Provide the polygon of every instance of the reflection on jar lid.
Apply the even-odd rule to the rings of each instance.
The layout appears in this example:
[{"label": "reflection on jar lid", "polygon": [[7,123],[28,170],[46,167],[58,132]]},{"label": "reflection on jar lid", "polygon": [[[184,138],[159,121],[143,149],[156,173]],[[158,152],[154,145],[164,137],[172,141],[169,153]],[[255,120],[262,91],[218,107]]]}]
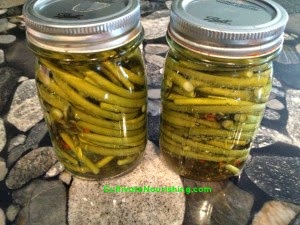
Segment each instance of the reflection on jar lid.
[{"label": "reflection on jar lid", "polygon": [[[143,30],[140,21],[140,8],[138,0],[117,0],[110,1],[104,0],[100,1],[94,0],[58,0],[54,1],[50,0],[28,0],[23,9],[24,18],[26,25],[28,38],[33,43],[40,47],[58,51],[74,51],[78,52],[83,51],[94,51],[105,50],[122,45],[132,40]],[[94,45],[91,49],[86,49],[86,46],[79,45],[82,43]]]},{"label": "reflection on jar lid", "polygon": [[245,1],[227,0],[174,0],[172,4],[171,17],[168,33],[178,43],[196,51],[200,51],[205,54],[221,56],[244,57],[250,57],[254,52],[258,55],[263,55],[274,51],[282,45],[284,29],[288,20],[288,13],[278,4],[268,0],[249,0]]}]

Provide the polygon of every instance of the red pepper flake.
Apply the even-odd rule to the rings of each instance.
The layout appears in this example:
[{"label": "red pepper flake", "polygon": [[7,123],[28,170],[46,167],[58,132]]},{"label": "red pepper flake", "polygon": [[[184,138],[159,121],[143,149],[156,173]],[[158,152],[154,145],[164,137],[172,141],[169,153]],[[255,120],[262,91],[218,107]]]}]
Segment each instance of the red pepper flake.
[{"label": "red pepper flake", "polygon": [[205,119],[209,121],[214,122],[216,121],[216,116],[214,114],[210,113],[205,115]]},{"label": "red pepper flake", "polygon": [[83,128],[82,132],[85,133],[90,133],[90,130],[87,128]]},{"label": "red pepper flake", "polygon": [[71,149],[70,146],[65,142],[63,141],[61,142],[64,149],[66,150],[70,150]]}]

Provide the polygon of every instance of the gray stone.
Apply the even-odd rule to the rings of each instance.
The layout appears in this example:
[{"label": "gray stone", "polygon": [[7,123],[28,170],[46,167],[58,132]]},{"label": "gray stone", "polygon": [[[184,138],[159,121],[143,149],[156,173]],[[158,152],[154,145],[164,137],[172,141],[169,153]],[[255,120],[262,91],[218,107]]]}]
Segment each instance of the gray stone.
[{"label": "gray stone", "polygon": [[20,145],[24,144],[26,139],[26,135],[21,134],[19,135],[18,135],[12,138],[9,143],[8,150],[9,151],[15,147]]},{"label": "gray stone", "polygon": [[46,172],[45,177],[46,178],[54,177],[61,173],[64,170],[64,166],[59,162],[56,163]]},{"label": "gray stone", "polygon": [[161,101],[159,100],[153,100],[149,99],[148,102],[148,114],[152,116],[156,116],[160,115],[162,110]]},{"label": "gray stone", "polygon": [[145,58],[146,62],[151,63],[161,68],[163,68],[164,64],[165,58],[161,56],[152,54],[145,54]]},{"label": "gray stone", "polygon": [[[1,20],[0,18],[0,32],[4,32],[11,29],[16,27],[16,25],[9,22],[8,21],[6,18],[2,18]],[[1,2],[0,4],[1,6]]]},{"label": "gray stone", "polygon": [[268,107],[265,111],[264,116],[264,118],[271,120],[279,120],[280,118],[280,113],[272,109],[268,109]]},{"label": "gray stone", "polygon": [[8,166],[11,166],[21,155],[25,153],[31,149],[37,148],[39,143],[48,131],[46,123],[44,122],[45,121],[41,122],[36,125],[31,129],[25,142],[23,145],[19,145],[9,151],[9,156],[8,154],[7,162]]},{"label": "gray stone", "polygon": [[70,185],[71,181],[72,181],[72,177],[70,173],[63,171],[65,172],[63,172],[59,175],[59,179],[64,183],[68,185]]},{"label": "gray stone", "polygon": [[6,13],[7,11],[7,9],[0,9],[0,15],[2,15]]},{"label": "gray stone", "polygon": [[161,89],[148,89],[148,98],[151,99],[160,99],[161,97]]},{"label": "gray stone", "polygon": [[265,203],[263,207],[254,217],[252,225],[266,225],[264,224],[273,225],[290,225],[290,223],[293,219],[300,211],[300,207],[292,204],[284,203],[286,202],[274,201],[270,201]]},{"label": "gray stone", "polygon": [[149,63],[146,64],[147,72],[147,80],[148,86],[152,87],[159,88],[161,87],[162,77],[163,77],[162,73],[161,68],[153,64]]},{"label": "gray stone", "polygon": [[26,0],[1,0],[0,4],[0,8],[8,8],[21,5],[25,3]]},{"label": "gray stone", "polygon": [[0,50],[0,64],[3,64],[5,61],[4,51],[1,49]]},{"label": "gray stone", "polygon": [[274,93],[276,96],[284,98],[285,96],[285,92],[280,90],[275,87],[273,87],[272,90],[271,94],[272,93]]},{"label": "gray stone", "polygon": [[293,220],[288,224],[291,225],[300,225],[300,214],[299,212],[295,218],[293,218]]},{"label": "gray stone", "polygon": [[3,111],[6,104],[9,100],[17,84],[18,77],[19,77],[21,73],[19,70],[9,67],[1,67],[0,70],[0,113]]},{"label": "gray stone", "polygon": [[[195,181],[187,179],[184,179],[184,186],[192,190],[195,188],[202,190],[202,192],[192,193],[188,194],[187,197],[186,218],[185,219],[184,225],[231,225],[235,224],[244,225],[248,224],[250,217],[251,208],[252,208],[254,200],[253,196],[247,192],[239,188],[232,183],[228,181],[214,182],[207,182]],[[211,192],[204,190],[208,190],[211,189]]]},{"label": "gray stone", "polygon": [[18,215],[16,219],[16,224],[49,225],[66,225],[66,191],[64,186],[61,181],[51,181],[35,180],[25,187],[19,190],[13,192],[13,197],[14,201],[22,206],[22,208]]},{"label": "gray stone", "polygon": [[7,187],[11,189],[15,189],[19,188],[25,184],[32,179],[36,178],[45,173],[57,160],[55,153],[52,147],[40,147],[42,148],[35,149],[30,152],[20,159],[13,167],[9,172],[6,182]]},{"label": "gray stone", "polygon": [[164,8],[166,8],[164,1],[144,1],[142,0],[141,3],[141,12],[142,14],[147,13],[156,12],[154,11],[160,10]]},{"label": "gray stone", "polygon": [[21,131],[25,132],[28,130],[41,120],[43,119],[43,113],[39,101],[37,94],[36,86],[34,78],[29,80],[25,81],[17,88],[7,117],[8,122],[12,123],[14,125]]},{"label": "gray stone", "polygon": [[4,180],[4,178],[5,178],[8,171],[7,166],[6,168],[6,163],[4,159],[0,157],[0,181]]},{"label": "gray stone", "polygon": [[145,31],[145,39],[154,39],[158,38],[163,37],[166,35],[166,32],[169,21],[169,10],[161,10],[159,11],[158,11],[149,15],[149,16],[144,17],[141,19],[143,27],[144,27]]},{"label": "gray stone", "polygon": [[272,91],[274,88],[274,86],[278,87],[282,87],[282,85],[280,81],[275,77],[273,77],[272,81],[273,85],[272,83],[273,86]]},{"label": "gray stone", "polygon": [[150,54],[157,54],[155,55],[161,54],[165,54],[169,49],[168,45],[164,44],[147,44],[145,47],[145,53]]},{"label": "gray stone", "polygon": [[300,90],[292,90],[292,89],[287,91],[287,95],[286,99],[288,112],[288,119],[286,128],[290,136],[293,140],[294,144],[300,146],[300,134],[299,130],[300,124],[299,117],[300,119],[300,97],[299,99],[300,94]]},{"label": "gray stone", "polygon": [[285,108],[283,104],[283,102],[282,104],[279,100],[275,99],[273,99],[267,102],[267,107],[274,110],[281,110]]},{"label": "gray stone", "polygon": [[300,202],[300,158],[296,157],[265,156],[258,156],[253,158],[245,167],[245,171],[249,178],[261,189],[270,196],[281,200],[299,204]]},{"label": "gray stone", "polygon": [[6,224],[6,220],[5,215],[2,209],[0,207],[0,225],[5,225]]},{"label": "gray stone", "polygon": [[9,221],[13,222],[18,214],[20,210],[20,206],[15,204],[11,204],[7,209],[6,212],[6,216]]},{"label": "gray stone", "polygon": [[5,129],[3,120],[0,118],[0,152],[2,151],[6,143],[6,131]]},{"label": "gray stone", "polygon": [[[68,217],[69,225],[78,225],[87,224],[91,225],[124,224],[170,225],[168,224],[178,225],[182,225],[185,208],[185,200],[184,193],[180,192],[172,193],[162,192],[150,193],[144,188],[145,192],[118,192],[117,185],[126,188],[142,187],[147,186],[160,188],[165,187],[182,187],[182,183],[179,176],[174,173],[167,168],[158,157],[156,146],[148,142],[144,157],[140,164],[130,173],[116,179],[101,181],[87,181],[74,178],[69,191],[69,206]],[[107,187],[111,192],[115,188],[115,192],[106,193]]]},{"label": "gray stone", "polygon": [[260,126],[260,127],[253,142],[253,147],[256,148],[260,148],[273,144],[277,142],[290,143],[292,143],[292,139],[282,134],[275,130],[262,126]]},{"label": "gray stone", "polygon": [[12,35],[0,35],[0,44],[10,44],[14,42],[16,40],[16,36]]}]

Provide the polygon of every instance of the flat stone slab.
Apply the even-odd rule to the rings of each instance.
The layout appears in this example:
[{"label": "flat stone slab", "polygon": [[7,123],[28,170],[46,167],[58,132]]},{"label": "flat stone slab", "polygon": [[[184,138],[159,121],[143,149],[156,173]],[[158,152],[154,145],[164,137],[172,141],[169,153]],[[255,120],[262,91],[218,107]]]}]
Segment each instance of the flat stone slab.
[{"label": "flat stone slab", "polygon": [[[75,178],[70,188],[69,195],[69,206],[68,217],[69,225],[79,225],[86,224],[93,225],[122,224],[126,224],[168,225],[181,225],[183,221],[185,208],[185,197],[183,192],[152,192],[153,188],[174,187],[183,187],[180,177],[166,167],[157,155],[157,148],[152,142],[148,141],[145,154],[143,159],[136,169],[130,173],[121,177],[114,179],[100,182],[94,181],[87,181]],[[103,190],[115,191],[107,193]],[[118,193],[118,186],[121,188]],[[126,187],[128,192],[125,191]],[[123,187],[123,193],[121,190]],[[133,192],[135,188],[136,192]]]}]

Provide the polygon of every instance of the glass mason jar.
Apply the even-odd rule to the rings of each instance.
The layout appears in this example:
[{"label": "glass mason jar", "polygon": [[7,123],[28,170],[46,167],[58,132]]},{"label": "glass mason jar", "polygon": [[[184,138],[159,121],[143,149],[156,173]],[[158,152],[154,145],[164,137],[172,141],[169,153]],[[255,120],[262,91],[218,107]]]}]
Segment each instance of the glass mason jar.
[{"label": "glass mason jar", "polygon": [[63,0],[29,0],[24,7],[23,12],[26,25],[27,43],[36,56],[36,79],[38,94],[53,145],[59,160],[69,172],[82,178],[99,179],[119,176],[132,170],[139,162],[142,157],[147,141],[147,95],[144,63],[139,46],[143,38],[143,30],[140,20],[140,9],[138,0],[127,0],[115,2],[86,1],[82,0],[73,1]]},{"label": "glass mason jar", "polygon": [[182,0],[174,0],[172,4],[170,19],[167,35],[167,39],[170,49],[166,57],[162,87],[162,109],[160,129],[160,145],[161,153],[168,166],[180,175],[192,179],[210,181],[223,180],[232,176],[240,174],[250,151],[251,144],[260,125],[272,86],[272,76],[273,72],[272,61],[281,51],[283,40],[283,32],[288,19],[286,11],[279,5],[270,1],[226,1],[216,0],[210,1],[196,0],[192,1]]}]

